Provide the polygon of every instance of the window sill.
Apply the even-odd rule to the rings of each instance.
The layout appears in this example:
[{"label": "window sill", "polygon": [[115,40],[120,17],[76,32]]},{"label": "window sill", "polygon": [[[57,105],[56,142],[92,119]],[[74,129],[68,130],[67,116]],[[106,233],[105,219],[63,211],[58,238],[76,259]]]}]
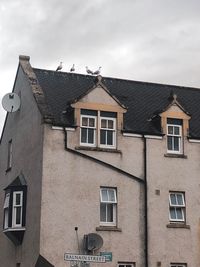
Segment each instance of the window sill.
[{"label": "window sill", "polygon": [[96,227],[96,231],[111,231],[122,232],[122,229],[115,226],[98,226],[100,227]]},{"label": "window sill", "polygon": [[165,156],[163,157],[177,158],[182,158],[187,159],[187,156],[183,154],[178,154],[168,153],[163,155]]},{"label": "window sill", "polygon": [[120,150],[115,149],[117,148],[105,148],[93,147],[83,146],[79,146],[74,148],[77,150],[82,150],[93,151],[108,152],[114,153],[118,153],[122,154],[122,151]]},{"label": "window sill", "polygon": [[165,226],[168,228],[179,228],[190,229],[190,225],[188,225],[184,223],[180,223],[176,222],[178,223],[170,223]]},{"label": "window sill", "polygon": [[27,229],[24,227],[10,227],[3,230],[4,233],[10,231],[24,231]]}]

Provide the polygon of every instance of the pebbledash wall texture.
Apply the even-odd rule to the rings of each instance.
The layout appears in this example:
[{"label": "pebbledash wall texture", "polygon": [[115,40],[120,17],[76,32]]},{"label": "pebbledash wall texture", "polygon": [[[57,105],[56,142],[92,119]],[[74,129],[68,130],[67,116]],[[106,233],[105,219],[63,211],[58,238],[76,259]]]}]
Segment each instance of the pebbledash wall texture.
[{"label": "pebbledash wall texture", "polygon": [[61,267],[65,266],[82,267],[94,266],[127,267],[196,267],[200,266],[200,149],[200,89],[167,85],[141,82],[32,68],[29,56],[19,56],[19,64],[13,90],[20,98],[20,108],[15,112],[8,112],[6,118],[1,138],[0,153],[0,215],[1,221],[0,244],[0,262],[6,267]]}]

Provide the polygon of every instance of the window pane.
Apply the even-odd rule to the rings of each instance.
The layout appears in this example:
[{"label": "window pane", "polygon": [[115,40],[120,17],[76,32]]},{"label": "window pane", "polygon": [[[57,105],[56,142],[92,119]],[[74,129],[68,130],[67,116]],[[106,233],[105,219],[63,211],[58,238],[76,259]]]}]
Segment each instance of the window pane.
[{"label": "window pane", "polygon": [[9,193],[7,194],[6,195],[4,203],[4,209],[9,207],[10,194]]},{"label": "window pane", "polygon": [[107,128],[107,120],[103,119],[101,119],[101,128]]},{"label": "window pane", "polygon": [[88,126],[88,118],[83,117],[82,120],[82,126]]},{"label": "window pane", "polygon": [[177,194],[177,204],[179,205],[183,205],[183,195],[181,194]]},{"label": "window pane", "polygon": [[9,210],[7,207],[4,211],[4,229],[8,228],[8,222],[9,214]]},{"label": "window pane", "polygon": [[101,130],[100,133],[100,144],[106,144],[106,130]]},{"label": "window pane", "polygon": [[115,198],[115,194],[114,190],[110,189],[109,191],[108,189],[108,200],[114,202],[116,202]]},{"label": "window pane", "polygon": [[87,129],[86,128],[82,128],[81,131],[81,142],[83,143],[87,143]]},{"label": "window pane", "polygon": [[16,194],[16,200],[15,204],[18,205],[22,204],[21,203],[21,194]]},{"label": "window pane", "polygon": [[114,124],[113,120],[108,120],[108,128],[110,129],[114,129]]},{"label": "window pane", "polygon": [[174,194],[170,194],[171,204],[172,205],[176,205],[177,203],[176,199],[176,195]]},{"label": "window pane", "polygon": [[95,127],[95,119],[93,118],[89,118],[89,126],[91,127]]},{"label": "window pane", "polygon": [[107,206],[107,222],[113,222],[113,204],[106,204]]},{"label": "window pane", "polygon": [[175,220],[176,218],[175,208],[170,208],[170,217],[173,221],[174,218]]},{"label": "window pane", "polygon": [[113,132],[111,131],[107,131],[107,145],[113,145]]},{"label": "window pane", "polygon": [[174,149],[175,151],[179,151],[179,138],[178,137],[174,137]]},{"label": "window pane", "polygon": [[170,136],[167,137],[168,150],[172,150],[172,137]]},{"label": "window pane", "polygon": [[183,219],[182,208],[176,208],[177,219],[180,220],[182,220]]},{"label": "window pane", "polygon": [[100,221],[105,222],[106,220],[106,204],[105,203],[101,203],[100,206]]},{"label": "window pane", "polygon": [[174,127],[174,134],[176,135],[180,135],[180,128],[178,127]]},{"label": "window pane", "polygon": [[88,143],[93,144],[94,142],[94,130],[92,129],[88,129]]},{"label": "window pane", "polygon": [[173,126],[168,126],[168,134],[173,134]]},{"label": "window pane", "polygon": [[21,207],[16,207],[16,224],[21,224]]},{"label": "window pane", "polygon": [[105,189],[101,189],[102,202],[103,201],[108,201],[108,192],[107,191],[109,190]]}]

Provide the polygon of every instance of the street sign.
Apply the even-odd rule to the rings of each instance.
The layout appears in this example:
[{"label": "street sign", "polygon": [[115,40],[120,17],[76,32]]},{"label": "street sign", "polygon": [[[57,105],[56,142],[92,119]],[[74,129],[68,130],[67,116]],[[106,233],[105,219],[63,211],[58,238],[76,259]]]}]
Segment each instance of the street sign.
[{"label": "street sign", "polygon": [[104,256],[106,258],[106,262],[111,261],[112,261],[112,252],[100,252],[100,256]]},{"label": "street sign", "polygon": [[88,262],[105,263],[106,261],[106,257],[102,256],[87,255],[73,254],[69,253],[65,253],[64,256],[64,260],[67,261],[73,261]]}]

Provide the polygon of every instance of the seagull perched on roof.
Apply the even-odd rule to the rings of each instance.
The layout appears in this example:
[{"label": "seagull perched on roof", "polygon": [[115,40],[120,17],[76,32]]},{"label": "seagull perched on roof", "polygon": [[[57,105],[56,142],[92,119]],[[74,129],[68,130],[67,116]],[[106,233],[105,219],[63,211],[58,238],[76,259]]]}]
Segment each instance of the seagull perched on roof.
[{"label": "seagull perched on roof", "polygon": [[70,70],[70,72],[74,72],[75,70],[75,66],[74,63]]},{"label": "seagull perched on roof", "polygon": [[59,66],[57,67],[56,71],[60,71],[61,70],[63,66],[62,65],[63,62],[60,62]]},{"label": "seagull perched on roof", "polygon": [[88,74],[92,74],[93,76],[93,71],[92,71],[89,69],[88,68],[86,65],[86,71]]},{"label": "seagull perched on roof", "polygon": [[98,67],[100,68],[93,73],[95,75],[99,75],[101,70],[101,67]]}]

